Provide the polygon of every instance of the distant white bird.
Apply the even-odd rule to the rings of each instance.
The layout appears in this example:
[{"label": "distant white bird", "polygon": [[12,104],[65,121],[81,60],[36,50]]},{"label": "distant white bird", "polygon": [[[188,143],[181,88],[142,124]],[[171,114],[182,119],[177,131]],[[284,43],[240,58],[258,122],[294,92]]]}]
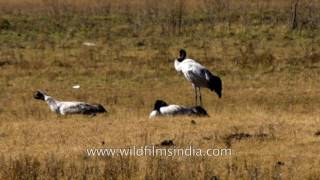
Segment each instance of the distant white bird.
[{"label": "distant white bird", "polygon": [[79,89],[80,87],[80,85],[75,85],[71,87],[74,89]]},{"label": "distant white bird", "polygon": [[205,109],[204,109],[200,106],[188,107],[177,105],[169,105],[165,102],[161,100],[157,100],[154,105],[154,108],[152,112],[150,113],[149,118],[154,118],[158,116],[169,116],[184,115],[193,116],[191,115],[198,116],[208,116],[208,115]]},{"label": "distant white bird", "polygon": [[213,75],[210,71],[200,64],[194,60],[192,59],[187,59],[186,56],[186,51],[182,49],[180,51],[180,57],[174,61],[174,66],[177,72],[182,72],[186,79],[191,82],[193,87],[195,90],[195,94],[196,106],[198,101],[198,96],[197,89],[199,90],[200,104],[202,107],[202,100],[200,88],[203,87],[210,89],[211,91],[215,91],[217,95],[218,95],[220,99],[222,95],[222,83],[221,79],[217,76]]},{"label": "distant white bird", "polygon": [[83,42],[83,45],[86,46],[93,47],[91,46],[96,46],[96,44],[91,42]]},{"label": "distant white bird", "polygon": [[49,96],[44,92],[40,90],[39,90],[34,94],[34,98],[40,100],[46,101],[49,106],[50,110],[57,113],[58,114],[62,115],[73,114],[77,114],[94,115],[97,113],[102,113],[107,112],[103,106],[99,104],[89,104],[84,102],[64,101],[60,101],[56,100],[50,96]]}]

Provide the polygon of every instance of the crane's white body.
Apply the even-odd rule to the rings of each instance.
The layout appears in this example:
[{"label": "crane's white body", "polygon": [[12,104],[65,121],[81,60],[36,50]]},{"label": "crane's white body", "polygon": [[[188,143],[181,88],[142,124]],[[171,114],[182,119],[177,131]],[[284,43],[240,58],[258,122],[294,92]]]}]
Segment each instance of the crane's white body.
[{"label": "crane's white body", "polygon": [[185,59],[181,62],[180,62],[177,60],[175,60],[174,65],[176,71],[183,73],[186,79],[192,83],[194,87],[208,87],[208,85],[210,78],[209,71],[203,66],[194,60],[192,59]]},{"label": "crane's white body", "polygon": [[59,101],[41,91],[37,91],[37,93],[35,96],[36,99],[40,99],[45,101],[48,105],[51,111],[61,115],[74,114],[89,114],[94,115],[97,113],[107,112],[106,111],[101,105],[94,105],[83,102],[73,101]]},{"label": "crane's white body", "polygon": [[154,110],[150,113],[149,118],[153,118],[159,116],[168,116],[185,115],[190,115],[194,113],[195,113],[192,108],[188,108],[183,106],[177,105],[169,105],[160,108],[159,111],[155,110]]},{"label": "crane's white body", "polygon": [[165,102],[161,100],[157,100],[154,105],[154,108],[152,112],[150,113],[149,118],[154,118],[160,116],[170,116],[185,115],[204,116],[208,116],[207,112],[202,107],[198,106],[189,107],[178,105],[169,105]]},{"label": "crane's white body", "polygon": [[45,96],[45,100],[49,107],[52,112],[55,112],[62,115],[73,114],[81,113],[83,109],[87,106],[89,106],[89,104],[83,102],[69,101],[60,101],[56,100],[49,96]]}]

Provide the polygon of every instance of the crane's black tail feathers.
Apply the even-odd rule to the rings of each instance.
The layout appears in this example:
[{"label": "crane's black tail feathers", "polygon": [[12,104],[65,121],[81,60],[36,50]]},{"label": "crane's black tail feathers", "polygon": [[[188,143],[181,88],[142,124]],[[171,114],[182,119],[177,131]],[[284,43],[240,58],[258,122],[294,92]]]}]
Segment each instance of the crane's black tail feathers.
[{"label": "crane's black tail feathers", "polygon": [[209,116],[207,112],[204,108],[200,106],[197,106],[193,108],[194,114],[197,116]]},{"label": "crane's black tail feathers", "polygon": [[80,105],[79,105],[82,114],[88,114],[103,113],[107,112],[107,110],[100,104],[92,104],[94,105],[86,104],[82,104]]},{"label": "crane's black tail feathers", "polygon": [[210,76],[208,85],[210,90],[213,91],[215,91],[219,97],[220,99],[222,96],[222,80],[217,76],[215,76],[211,74],[211,76]]},{"label": "crane's black tail feathers", "polygon": [[98,112],[102,113],[107,112],[105,108],[100,104],[98,104],[96,105],[97,109],[97,113]]}]

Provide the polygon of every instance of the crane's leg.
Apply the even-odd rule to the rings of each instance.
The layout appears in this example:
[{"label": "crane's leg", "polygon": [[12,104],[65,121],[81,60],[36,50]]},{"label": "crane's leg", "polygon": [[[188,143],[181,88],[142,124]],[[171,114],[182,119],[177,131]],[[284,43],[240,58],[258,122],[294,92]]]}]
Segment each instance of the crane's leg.
[{"label": "crane's leg", "polygon": [[193,87],[195,91],[195,103],[197,107],[197,105],[198,97],[197,99],[198,95],[197,92],[197,88],[193,83]]},{"label": "crane's leg", "polygon": [[201,90],[199,86],[199,90],[200,102],[200,106],[202,106],[202,101]]}]

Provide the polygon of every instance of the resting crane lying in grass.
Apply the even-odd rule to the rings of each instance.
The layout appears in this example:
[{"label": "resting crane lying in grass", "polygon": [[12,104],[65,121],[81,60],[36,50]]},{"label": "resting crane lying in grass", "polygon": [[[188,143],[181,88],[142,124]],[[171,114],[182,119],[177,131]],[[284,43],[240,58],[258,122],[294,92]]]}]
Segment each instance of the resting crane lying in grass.
[{"label": "resting crane lying in grass", "polygon": [[208,115],[205,109],[204,110],[201,106],[187,107],[179,105],[169,105],[165,102],[161,100],[157,100],[154,105],[154,108],[152,112],[150,113],[149,118],[154,118],[160,116],[175,116],[179,115],[198,116],[208,116]]},{"label": "resting crane lying in grass", "polygon": [[39,90],[34,94],[34,98],[40,100],[46,101],[49,106],[50,110],[60,115],[75,114],[96,115],[96,113],[102,113],[107,112],[103,106],[99,104],[89,104],[84,102],[66,101],[59,101],[50,96],[49,96],[44,92],[40,90]]},{"label": "resting crane lying in grass", "polygon": [[202,107],[202,99],[201,95],[200,88],[203,87],[210,89],[211,91],[215,91],[219,98],[221,98],[222,94],[222,83],[221,79],[217,76],[213,75],[210,71],[203,66],[197,62],[195,60],[186,58],[186,51],[182,49],[180,51],[180,57],[174,61],[174,66],[176,70],[176,71],[180,72],[184,75],[187,80],[191,82],[193,87],[195,90],[195,94],[196,106],[198,102],[198,95],[197,91],[199,91],[200,104]]}]

